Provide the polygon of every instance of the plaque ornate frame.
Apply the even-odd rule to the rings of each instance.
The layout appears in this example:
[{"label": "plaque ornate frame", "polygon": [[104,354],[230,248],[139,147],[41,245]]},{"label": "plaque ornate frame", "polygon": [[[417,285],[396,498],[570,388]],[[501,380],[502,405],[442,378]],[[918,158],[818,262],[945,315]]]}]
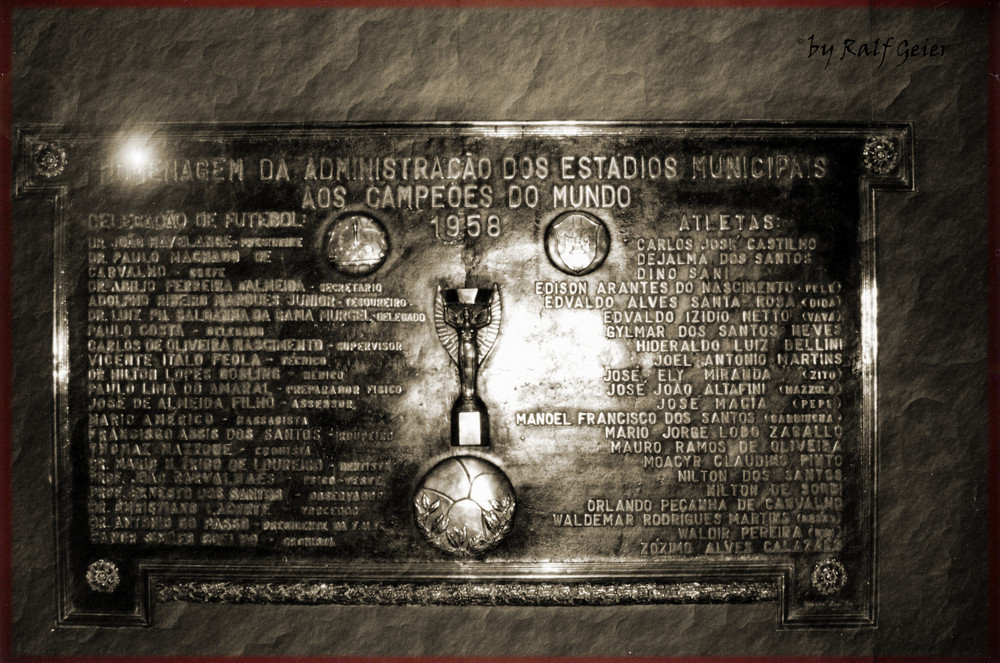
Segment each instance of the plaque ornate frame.
[{"label": "plaque ornate frame", "polygon": [[26,125],[16,128],[14,201],[32,201],[32,216],[45,216],[52,225],[54,266],[52,312],[54,438],[52,442],[52,471],[54,491],[58,618],[60,626],[151,626],[155,602],[249,603],[479,605],[599,605],[777,601],[779,627],[872,627],[877,621],[877,527],[875,495],[878,485],[877,367],[876,192],[886,190],[915,191],[913,126],[908,123],[602,122],[498,122],[494,123],[334,124],[327,125],[187,124],[144,125],[170,137],[292,136],[299,137],[348,136],[363,132],[415,135],[486,135],[495,137],[560,136],[660,133],[712,137],[765,138],[777,136],[820,136],[861,141],[860,161],[866,174],[858,179],[859,226],[857,236],[862,278],[861,306],[863,402],[861,406],[861,566],[858,579],[865,587],[863,603],[801,601],[797,597],[816,569],[797,570],[794,563],[673,561],[649,563],[501,563],[451,562],[415,563],[241,564],[237,569],[205,561],[176,564],[144,558],[123,569],[106,560],[85,560],[92,589],[110,597],[107,609],[90,610],[79,607],[73,589],[89,579],[71,576],[73,553],[67,543],[71,502],[68,471],[70,462],[68,310],[65,253],[71,242],[65,218],[75,149],[113,138],[113,129]]}]

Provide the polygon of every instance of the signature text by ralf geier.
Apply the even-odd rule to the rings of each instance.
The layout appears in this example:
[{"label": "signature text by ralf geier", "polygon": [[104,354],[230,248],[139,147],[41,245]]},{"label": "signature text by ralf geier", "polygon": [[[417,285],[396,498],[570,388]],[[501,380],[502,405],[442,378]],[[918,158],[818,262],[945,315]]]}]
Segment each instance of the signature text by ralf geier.
[{"label": "signature text by ralf geier", "polygon": [[808,37],[808,58],[824,61],[824,69],[829,67],[833,62],[864,59],[877,64],[876,69],[893,64],[897,67],[919,59],[944,57],[950,45],[936,42],[930,39],[919,40],[905,39],[898,39],[892,36],[881,37],[868,41],[846,38],[840,43],[828,44],[816,40],[814,34]]}]

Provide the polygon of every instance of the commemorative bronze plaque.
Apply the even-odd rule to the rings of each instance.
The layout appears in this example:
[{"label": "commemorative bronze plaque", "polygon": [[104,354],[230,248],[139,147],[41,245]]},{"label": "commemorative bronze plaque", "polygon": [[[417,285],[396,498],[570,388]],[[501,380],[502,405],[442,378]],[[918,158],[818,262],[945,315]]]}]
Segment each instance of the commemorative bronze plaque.
[{"label": "commemorative bronze plaque", "polygon": [[159,125],[104,130],[22,127],[17,137],[17,213],[54,228],[54,463],[60,624],[149,625],[154,603],[166,601],[572,605],[774,600],[782,626],[868,627],[876,618],[874,490],[876,479],[876,191],[912,188],[912,131],[907,124],[504,123],[306,126]]}]

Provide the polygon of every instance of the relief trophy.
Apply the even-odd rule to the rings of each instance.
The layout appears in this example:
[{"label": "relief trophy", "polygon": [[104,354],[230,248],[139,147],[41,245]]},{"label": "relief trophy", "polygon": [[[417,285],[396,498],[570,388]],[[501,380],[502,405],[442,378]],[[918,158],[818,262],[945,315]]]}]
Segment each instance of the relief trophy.
[{"label": "relief trophy", "polygon": [[458,365],[460,384],[460,393],[452,409],[451,428],[451,446],[489,446],[489,420],[486,406],[478,394],[477,387],[478,370],[491,349],[499,332],[502,305],[498,285],[490,289],[472,288],[438,290],[435,300],[434,315],[436,330],[441,341],[451,358]]},{"label": "relief trophy", "polygon": [[[460,556],[478,555],[495,546],[510,531],[515,507],[514,489],[504,472],[488,460],[473,456],[455,456],[439,462],[421,479],[414,501],[416,523],[430,543],[443,551]],[[498,337],[502,310],[499,286],[489,288],[438,289],[435,297],[434,316],[437,333],[448,354],[459,369],[460,390],[451,412],[451,445],[484,447],[490,444],[488,411],[477,390],[478,370]]]}]

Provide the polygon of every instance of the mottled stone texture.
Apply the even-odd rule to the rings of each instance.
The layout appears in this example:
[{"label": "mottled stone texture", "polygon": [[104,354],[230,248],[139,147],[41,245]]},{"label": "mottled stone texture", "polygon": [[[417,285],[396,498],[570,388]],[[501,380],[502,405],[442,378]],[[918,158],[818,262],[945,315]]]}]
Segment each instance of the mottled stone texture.
[{"label": "mottled stone texture", "polygon": [[[874,655],[984,653],[986,645],[986,89],[986,16],[979,11],[563,10],[372,10],[229,11],[180,9],[93,11],[26,10],[15,12],[15,121],[119,126],[138,121],[540,120],[607,119],[912,121],[916,132],[916,193],[883,193],[876,204],[879,216],[879,628],[866,631],[776,631],[775,604],[595,607],[298,606],[158,604],[152,630],[55,629],[50,485],[51,425],[50,305],[45,296],[52,281],[50,237],[33,227],[15,226],[14,596],[15,652],[42,654],[513,654],[841,654]],[[946,57],[907,62],[840,58],[845,37],[861,41],[887,37],[949,44]],[[808,53],[810,36],[838,47],[829,66]]]}]

